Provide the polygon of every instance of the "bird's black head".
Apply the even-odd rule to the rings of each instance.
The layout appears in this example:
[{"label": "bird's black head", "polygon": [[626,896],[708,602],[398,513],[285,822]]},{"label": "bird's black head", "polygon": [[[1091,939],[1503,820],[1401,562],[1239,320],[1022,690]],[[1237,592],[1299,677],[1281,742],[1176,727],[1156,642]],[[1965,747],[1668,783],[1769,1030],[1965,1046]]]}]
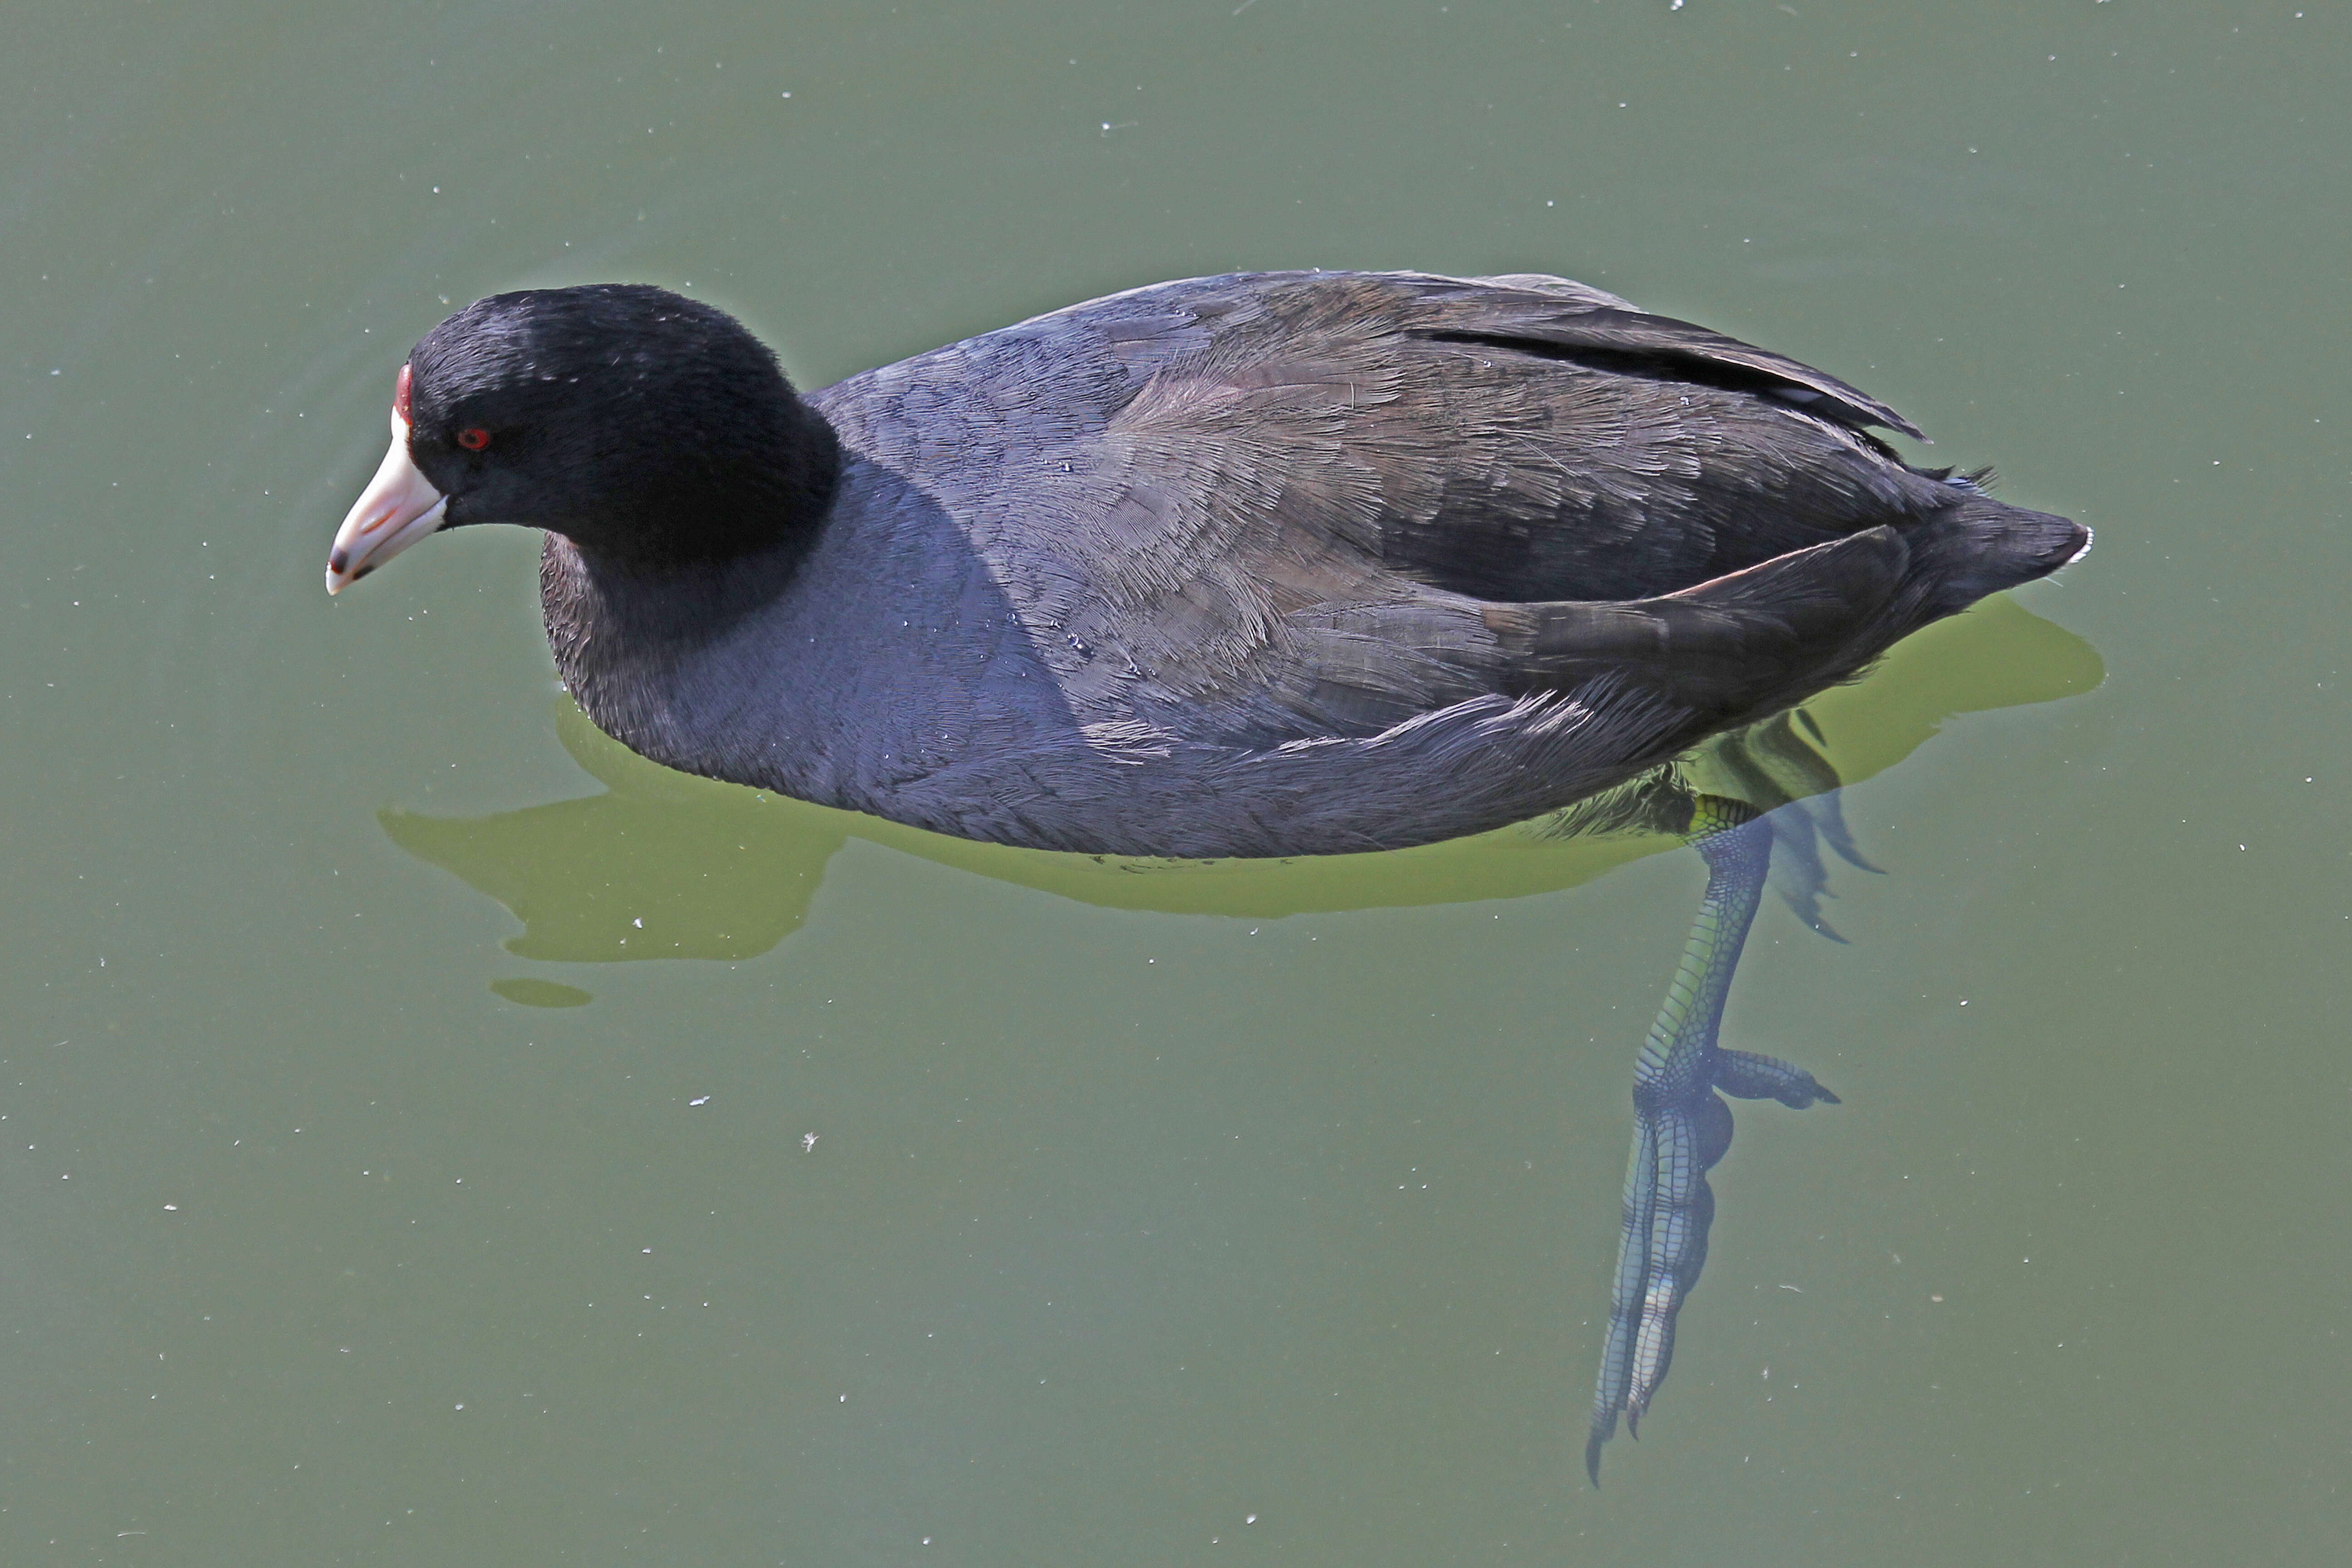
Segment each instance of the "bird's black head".
[{"label": "bird's black head", "polygon": [[813,533],[830,501],[840,462],[832,429],[795,396],[771,352],[735,320],[717,309],[647,285],[601,285],[493,295],[451,315],[416,344],[400,375],[393,419],[393,452],[335,540],[328,586],[338,588],[428,531],[478,522],[523,523],[561,532],[590,554],[659,566],[771,549]]}]

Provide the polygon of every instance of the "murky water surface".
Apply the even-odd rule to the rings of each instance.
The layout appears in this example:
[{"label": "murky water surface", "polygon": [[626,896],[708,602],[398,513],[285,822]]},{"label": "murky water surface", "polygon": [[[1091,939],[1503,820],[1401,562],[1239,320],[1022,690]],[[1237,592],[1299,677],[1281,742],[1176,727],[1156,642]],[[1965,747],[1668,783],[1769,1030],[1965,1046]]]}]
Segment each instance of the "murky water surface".
[{"label": "murky water surface", "polygon": [[[2327,1562],[2352,1551],[2347,853],[2346,271],[2352,22],[2335,5],[1201,3],[1151,5],[47,6],[11,19],[2,89],[0,777],[9,919],[0,954],[0,1556],[11,1563],[1873,1563]],[[555,689],[537,621],[532,538],[496,530],[436,543],[333,603],[320,589],[325,538],[378,457],[394,367],[450,303],[533,282],[657,280],[740,310],[812,384],[1113,288],[1240,267],[1559,270],[1822,364],[1918,419],[1942,461],[2000,464],[2008,495],[2099,529],[2085,565],[1923,637],[1820,707],[1857,840],[1888,875],[1838,875],[1839,947],[1768,909],[1735,990],[1728,1037],[1816,1068],[1843,1107],[1747,1110],[1672,1382],[1594,1493],[1578,1461],[1614,1238],[1631,1063],[1702,879],[1671,845],[1492,839],[1380,858],[1157,872],[961,845],[660,773],[588,731]]]}]

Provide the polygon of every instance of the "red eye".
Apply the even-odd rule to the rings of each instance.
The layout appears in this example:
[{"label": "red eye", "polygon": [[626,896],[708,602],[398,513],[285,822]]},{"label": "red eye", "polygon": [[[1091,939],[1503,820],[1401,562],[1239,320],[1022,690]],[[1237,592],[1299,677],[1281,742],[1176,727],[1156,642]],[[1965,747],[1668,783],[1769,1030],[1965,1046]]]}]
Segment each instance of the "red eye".
[{"label": "red eye", "polygon": [[490,433],[482,427],[469,427],[460,431],[456,438],[461,447],[471,451],[478,451],[486,447],[490,442]]},{"label": "red eye", "polygon": [[411,373],[409,365],[404,363],[397,374],[394,410],[394,416],[404,425],[411,423],[410,400]]}]

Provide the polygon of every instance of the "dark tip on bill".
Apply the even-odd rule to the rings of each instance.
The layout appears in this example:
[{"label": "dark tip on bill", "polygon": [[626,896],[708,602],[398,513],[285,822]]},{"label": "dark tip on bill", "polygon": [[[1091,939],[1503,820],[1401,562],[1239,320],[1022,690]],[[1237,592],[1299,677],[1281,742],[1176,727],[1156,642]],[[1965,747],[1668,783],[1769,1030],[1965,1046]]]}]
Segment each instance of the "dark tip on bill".
[{"label": "dark tip on bill", "polygon": [[340,574],[344,572],[348,563],[348,552],[338,550],[331,552],[329,563],[329,571]]}]

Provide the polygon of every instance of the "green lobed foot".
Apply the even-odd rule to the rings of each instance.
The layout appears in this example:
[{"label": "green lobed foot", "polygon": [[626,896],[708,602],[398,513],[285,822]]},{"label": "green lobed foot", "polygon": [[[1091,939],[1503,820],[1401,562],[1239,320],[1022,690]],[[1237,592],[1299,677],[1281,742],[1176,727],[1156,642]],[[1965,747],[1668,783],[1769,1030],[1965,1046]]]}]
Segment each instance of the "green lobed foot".
[{"label": "green lobed foot", "polygon": [[1598,1380],[1586,1458],[1588,1475],[1598,1485],[1601,1453],[1622,1416],[1633,1436],[1672,1362],[1677,1313],[1700,1277],[1715,1198],[1705,1176],[1730,1145],[1733,1116],[1722,1097],[1772,1099],[1796,1109],[1838,1099],[1802,1069],[1775,1058],[1720,1048],[1717,1040],[1729,983],[1765,886],[1772,846],[1772,829],[1751,807],[1722,796],[1694,796],[1687,837],[1709,866],[1708,884],[1675,976],[1638,1059],[1633,1093],[1636,1126],[1624,1191],[1622,1224],[1610,1325]]}]

